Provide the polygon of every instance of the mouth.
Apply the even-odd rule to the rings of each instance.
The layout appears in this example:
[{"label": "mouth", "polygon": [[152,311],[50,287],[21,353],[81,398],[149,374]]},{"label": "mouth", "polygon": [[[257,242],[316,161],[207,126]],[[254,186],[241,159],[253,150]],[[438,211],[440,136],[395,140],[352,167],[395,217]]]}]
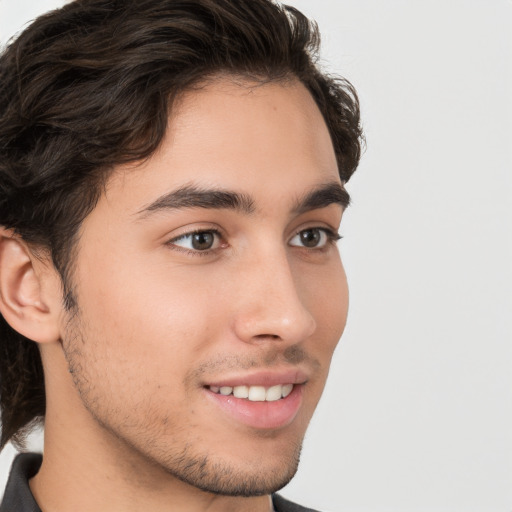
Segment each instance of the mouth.
[{"label": "mouth", "polygon": [[227,417],[230,423],[234,421],[243,425],[260,430],[274,430],[286,427],[293,423],[302,406],[304,391],[308,380],[308,376],[297,371],[274,373],[261,372],[250,375],[240,376],[206,384],[203,388],[209,401],[222,416]]},{"label": "mouth", "polygon": [[291,383],[289,384],[279,384],[267,387],[256,385],[214,386],[206,386],[212,393],[224,396],[232,396],[239,399],[244,399],[253,402],[273,402],[284,399],[290,395],[295,385]]}]

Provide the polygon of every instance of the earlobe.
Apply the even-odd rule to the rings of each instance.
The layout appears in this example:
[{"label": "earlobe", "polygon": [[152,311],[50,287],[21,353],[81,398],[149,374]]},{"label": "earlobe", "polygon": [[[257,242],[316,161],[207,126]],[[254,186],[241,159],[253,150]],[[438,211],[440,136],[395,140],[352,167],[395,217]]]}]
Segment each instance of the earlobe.
[{"label": "earlobe", "polygon": [[56,342],[59,338],[59,315],[55,305],[60,302],[43,296],[44,281],[51,278],[50,274],[41,271],[44,263],[36,260],[25,243],[10,231],[0,228],[0,312],[11,327],[27,338],[40,343]]}]

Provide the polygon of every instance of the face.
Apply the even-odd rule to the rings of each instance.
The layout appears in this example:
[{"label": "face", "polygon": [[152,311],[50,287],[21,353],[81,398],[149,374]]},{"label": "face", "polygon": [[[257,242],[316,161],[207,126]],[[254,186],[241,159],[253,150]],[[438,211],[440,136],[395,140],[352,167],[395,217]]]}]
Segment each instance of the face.
[{"label": "face", "polygon": [[140,165],[115,169],[96,208],[82,224],[73,279],[78,311],[63,322],[63,349],[73,377],[76,394],[93,425],[124,447],[124,454],[199,488],[220,494],[251,495],[271,493],[286,484],[295,472],[303,436],[324,386],[333,352],[344,328],[347,310],[347,285],[336,242],[346,195],[341,185],[331,140],[321,115],[307,90],[299,83],[255,85],[219,80],[202,89],[185,94],[175,106],[167,134],[159,151]]}]

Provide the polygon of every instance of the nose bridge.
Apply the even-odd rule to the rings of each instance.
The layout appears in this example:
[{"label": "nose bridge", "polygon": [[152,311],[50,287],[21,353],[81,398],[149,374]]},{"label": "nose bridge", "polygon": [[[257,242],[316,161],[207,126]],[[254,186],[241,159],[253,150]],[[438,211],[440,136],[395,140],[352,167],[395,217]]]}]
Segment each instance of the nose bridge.
[{"label": "nose bridge", "polygon": [[247,342],[253,342],[266,338],[285,341],[292,343],[298,343],[311,335],[317,327],[313,316],[302,301],[301,291],[295,278],[284,248],[272,249],[267,247],[253,255],[250,262],[245,263],[243,273],[241,295],[236,306],[235,327],[239,338]]}]

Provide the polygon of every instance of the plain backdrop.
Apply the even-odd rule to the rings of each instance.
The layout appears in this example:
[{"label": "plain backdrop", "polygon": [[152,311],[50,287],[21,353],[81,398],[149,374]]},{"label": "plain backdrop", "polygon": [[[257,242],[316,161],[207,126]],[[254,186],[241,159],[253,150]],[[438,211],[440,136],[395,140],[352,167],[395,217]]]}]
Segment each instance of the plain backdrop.
[{"label": "plain backdrop", "polygon": [[[318,21],[323,35],[322,63],[328,70],[349,78],[360,93],[367,148],[359,169],[348,185],[354,202],[345,217],[341,250],[351,286],[351,306],[347,328],[334,359],[328,385],[306,439],[300,472],[282,494],[303,504],[331,512],[510,512],[512,508],[512,15],[511,0],[293,0],[288,1]],[[38,13],[64,3],[58,0],[0,0],[0,37],[3,42]],[[4,484],[14,450],[8,447],[0,457],[0,489]]]}]

